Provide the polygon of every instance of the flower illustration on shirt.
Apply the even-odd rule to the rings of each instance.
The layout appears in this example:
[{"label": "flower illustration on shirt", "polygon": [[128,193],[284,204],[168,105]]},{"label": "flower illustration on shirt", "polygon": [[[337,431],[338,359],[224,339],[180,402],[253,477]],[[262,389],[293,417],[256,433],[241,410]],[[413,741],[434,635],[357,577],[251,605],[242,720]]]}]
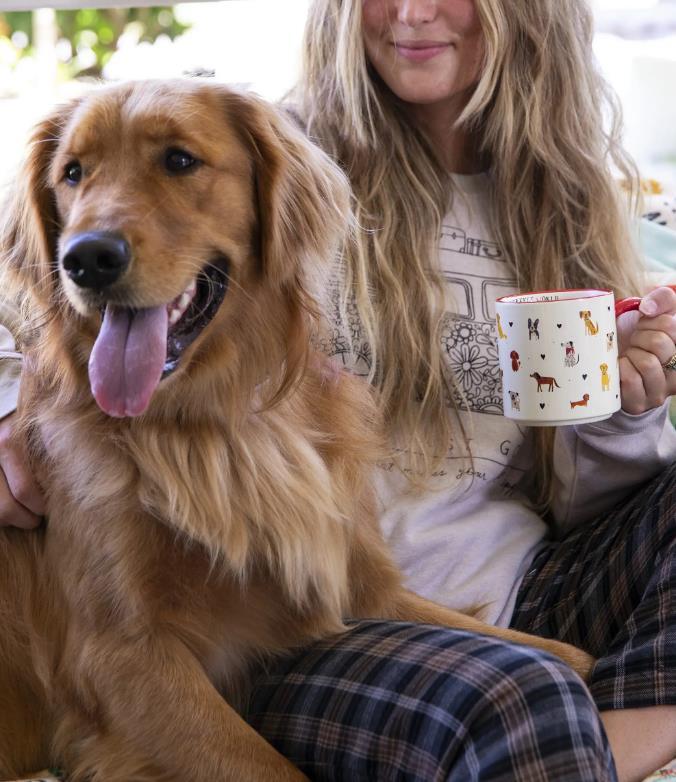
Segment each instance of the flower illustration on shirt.
[{"label": "flower illustration on shirt", "polygon": [[456,343],[468,344],[476,340],[476,329],[473,324],[471,324],[464,322],[458,322],[455,327],[454,331],[455,333]]},{"label": "flower illustration on shirt", "polygon": [[493,393],[502,394],[502,374],[500,368],[496,349],[487,349],[487,366],[484,372],[484,388]]},{"label": "flower illustration on shirt", "polygon": [[488,359],[482,355],[478,345],[461,344],[454,348],[448,351],[449,362],[452,370],[459,384],[466,393],[471,389],[479,387],[482,381],[484,369],[488,363]]},{"label": "flower illustration on shirt", "polygon": [[453,349],[463,344],[467,345],[476,341],[477,337],[477,331],[476,324],[455,318],[447,313],[442,322],[440,339],[444,350],[448,353]]},{"label": "flower illustration on shirt", "polygon": [[495,325],[457,318],[449,313],[443,319],[440,337],[441,344],[448,368],[453,375],[456,387],[463,393],[453,393],[455,403],[462,409],[469,408],[476,411],[500,414],[501,410],[498,403],[501,381],[497,346],[495,336]]},{"label": "flower illustration on shirt", "polygon": [[495,337],[495,328],[485,325],[477,335],[477,344],[483,347],[483,352],[487,359],[487,365],[484,371],[484,386],[492,392],[501,393],[501,377],[497,344]]},{"label": "flower illustration on shirt", "polygon": [[503,411],[502,394],[489,395],[491,394],[475,398],[473,401],[473,408],[484,413],[492,413],[501,415]]}]

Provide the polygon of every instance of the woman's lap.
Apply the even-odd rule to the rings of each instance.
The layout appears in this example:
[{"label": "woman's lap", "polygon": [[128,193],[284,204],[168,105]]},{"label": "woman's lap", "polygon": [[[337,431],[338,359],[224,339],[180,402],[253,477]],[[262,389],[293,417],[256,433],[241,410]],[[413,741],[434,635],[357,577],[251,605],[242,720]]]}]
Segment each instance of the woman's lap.
[{"label": "woman's lap", "polygon": [[511,645],[492,638],[423,625],[377,621],[357,623],[345,633],[318,643],[283,662],[257,680],[245,718],[266,738],[314,780],[392,780],[412,782],[491,780],[610,780],[615,778],[607,744],[595,708],[583,683],[563,663],[536,650]]},{"label": "woman's lap", "polygon": [[520,589],[512,622],[513,628],[547,637],[555,637],[584,648],[599,659],[592,673],[590,688],[600,710],[676,704],[676,468],[675,464],[605,517],[573,531],[560,540],[553,542],[537,556]]},{"label": "woman's lap", "polygon": [[[246,718],[260,733],[315,780],[393,780],[411,782],[439,780],[602,780],[615,778],[613,763],[597,710],[586,688],[566,666],[541,652],[458,631],[393,622],[372,621],[355,624],[346,633],[318,643],[282,661],[256,681]],[[512,625],[520,629],[578,644],[600,657],[590,687],[600,709],[676,702],[676,562],[674,555],[676,464],[611,514],[552,544],[540,554],[522,585]]]}]

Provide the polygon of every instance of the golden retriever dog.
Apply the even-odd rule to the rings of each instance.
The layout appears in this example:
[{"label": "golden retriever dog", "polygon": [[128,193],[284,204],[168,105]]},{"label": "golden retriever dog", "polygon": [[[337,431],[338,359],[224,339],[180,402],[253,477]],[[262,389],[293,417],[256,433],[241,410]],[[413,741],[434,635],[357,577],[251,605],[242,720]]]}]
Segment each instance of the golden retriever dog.
[{"label": "golden retriever dog", "polygon": [[306,778],[240,718],[237,709],[252,671],[261,661],[344,629],[343,618],[376,617],[420,621],[479,631],[550,650],[586,675],[590,656],[567,645],[486,626],[474,618],[437,606],[405,590],[378,531],[370,489],[370,473],[379,453],[375,408],[364,382],[333,369],[311,347],[325,276],[349,225],[349,191],[342,173],[286,117],[262,101],[216,85],[189,81],[139,83],[103,88],[60,108],[36,128],[17,191],[5,214],[0,246],[7,287],[22,298],[26,321],[20,423],[48,503],[47,523],[37,532],[0,531],[0,778],[59,763],[72,780],[210,782],[217,780],[281,782]]}]

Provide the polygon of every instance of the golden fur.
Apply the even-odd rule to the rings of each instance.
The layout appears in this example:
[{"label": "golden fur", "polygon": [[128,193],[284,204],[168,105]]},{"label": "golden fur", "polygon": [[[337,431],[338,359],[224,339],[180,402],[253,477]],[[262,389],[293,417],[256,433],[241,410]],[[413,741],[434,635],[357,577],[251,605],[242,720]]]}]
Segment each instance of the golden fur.
[{"label": "golden fur", "polygon": [[[0,777],[59,762],[75,781],[190,780],[297,780],[305,778],[238,717],[236,709],[253,665],[265,658],[341,630],[343,616],[409,619],[477,630],[539,646],[560,655],[585,675],[591,658],[570,646],[482,625],[477,620],[437,606],[405,591],[377,530],[369,488],[370,469],[378,455],[375,408],[365,384],[330,368],[310,347],[324,272],[349,223],[348,190],[340,171],[280,114],[260,101],[217,86],[191,82],[144,82],[103,89],[58,110],[36,128],[25,169],[2,231],[2,258],[7,281],[14,293],[24,292],[26,364],[19,417],[48,500],[48,524],[36,532],[0,531]],[[176,297],[216,251],[230,258],[230,287],[215,317],[182,356],[178,370],[161,382],[144,415],[113,419],[94,403],[87,378],[87,361],[100,325],[100,299],[78,288],[62,270],[63,244],[76,233],[97,229],[121,231],[134,249],[131,266],[103,298],[134,308],[162,306]],[[205,163],[187,176],[167,177],[159,162],[166,147],[188,148]],[[63,171],[75,157],[83,163],[84,177],[76,188],[63,183]]]}]

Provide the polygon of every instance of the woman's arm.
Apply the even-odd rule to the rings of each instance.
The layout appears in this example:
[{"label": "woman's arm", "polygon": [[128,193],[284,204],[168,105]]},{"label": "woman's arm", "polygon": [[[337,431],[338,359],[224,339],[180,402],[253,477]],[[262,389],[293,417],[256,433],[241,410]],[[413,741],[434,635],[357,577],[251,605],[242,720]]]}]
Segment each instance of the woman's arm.
[{"label": "woman's arm", "polygon": [[676,351],[676,290],[661,286],[648,293],[642,300],[639,312],[626,312],[618,318],[619,362],[622,403],[622,409],[606,421],[585,425],[562,427],[557,431],[554,450],[554,495],[552,509],[557,526],[566,529],[588,520],[613,507],[633,490],[676,460],[676,432],[669,419],[670,395],[676,391],[676,372],[663,366]]},{"label": "woman's arm", "polygon": [[0,526],[11,525],[26,528],[38,526],[45,511],[44,500],[41,490],[33,476],[23,444],[13,437],[13,432],[22,364],[21,355],[17,350],[12,332],[16,332],[19,321],[17,310],[7,302],[0,299]]},{"label": "woman's arm", "polygon": [[589,424],[559,427],[556,433],[554,452],[554,495],[552,509],[557,528],[563,531],[590,520],[615,506],[642,484],[652,478],[676,460],[676,431],[669,418],[669,399],[662,406],[637,415],[632,415],[621,410],[605,421]]}]

